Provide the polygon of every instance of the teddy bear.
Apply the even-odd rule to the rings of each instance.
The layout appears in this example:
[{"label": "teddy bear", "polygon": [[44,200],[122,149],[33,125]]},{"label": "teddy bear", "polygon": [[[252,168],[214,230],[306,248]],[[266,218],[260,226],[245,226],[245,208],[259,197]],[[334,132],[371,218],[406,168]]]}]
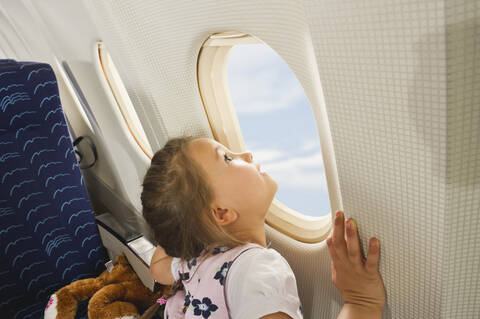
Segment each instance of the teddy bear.
[{"label": "teddy bear", "polygon": [[165,292],[165,287],[154,293],[146,287],[143,284],[129,264],[125,256],[123,254],[118,257],[117,262],[111,270],[106,270],[96,278],[91,278],[75,281],[59,290],[51,296],[44,312],[44,318],[49,319],[72,319],[76,316],[78,303],[91,297],[88,303],[88,319],[106,319],[121,318],[136,319],[140,318],[140,313],[155,303],[158,298]]}]

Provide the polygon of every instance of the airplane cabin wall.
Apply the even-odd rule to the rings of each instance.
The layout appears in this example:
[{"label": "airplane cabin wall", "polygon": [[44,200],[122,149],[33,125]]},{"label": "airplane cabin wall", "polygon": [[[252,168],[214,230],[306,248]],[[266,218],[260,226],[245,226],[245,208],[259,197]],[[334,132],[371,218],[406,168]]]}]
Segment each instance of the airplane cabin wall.
[{"label": "airplane cabin wall", "polygon": [[[305,1],[306,13],[312,32],[335,148],[344,208],[347,213],[357,219],[364,234],[380,234],[382,254],[381,268],[393,316],[401,318],[475,318],[480,314],[479,291],[479,234],[477,230],[480,219],[480,59],[480,7],[478,1]],[[365,244],[368,236],[362,235]]]},{"label": "airplane cabin wall", "polygon": [[[364,251],[370,237],[376,236],[382,243],[380,269],[388,294],[383,318],[475,318],[480,312],[478,285],[480,205],[480,42],[480,7],[475,0],[384,0],[358,1],[311,0],[299,1],[136,1],[114,0],[76,2],[23,0],[14,2],[0,1],[1,49],[9,58],[30,59],[52,63],[66,61],[71,68],[99,125],[96,138],[103,153],[103,166],[90,172],[84,171],[90,195],[96,200],[122,197],[126,208],[138,214],[140,183],[148,163],[147,159],[136,153],[120,122],[115,122],[114,104],[98,71],[98,58],[95,54],[95,41],[103,40],[117,66],[153,149],[158,149],[170,137],[184,133],[212,137],[199,94],[196,79],[196,64],[201,44],[211,33],[232,30],[256,35],[277,51],[293,70],[307,93],[317,120],[322,116],[321,108],[326,107],[336,161],[342,203],[332,203],[332,209],[343,207],[345,214],[358,220]],[[330,279],[330,259],[324,243],[301,244],[266,225],[268,240],[289,262],[296,276],[305,318],[336,318],[343,302]],[[109,199],[102,204],[120,216],[127,218]],[[79,123],[82,116],[68,110],[69,121]],[[76,124],[75,134],[88,133],[86,124]],[[56,65],[57,79],[63,70]],[[65,86],[62,94],[70,94]]]}]

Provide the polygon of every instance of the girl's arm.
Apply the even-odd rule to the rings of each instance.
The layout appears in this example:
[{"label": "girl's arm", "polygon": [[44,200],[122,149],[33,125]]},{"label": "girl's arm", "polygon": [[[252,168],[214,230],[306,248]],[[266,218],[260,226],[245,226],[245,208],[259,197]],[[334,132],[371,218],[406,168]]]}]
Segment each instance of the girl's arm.
[{"label": "girl's arm", "polygon": [[366,318],[377,319],[381,319],[382,311],[385,301],[385,292],[383,282],[378,270],[379,251],[380,251],[378,240],[371,238],[367,259],[363,259],[360,249],[356,223],[351,219],[344,222],[343,212],[338,211],[334,220],[333,235],[327,239],[327,244],[332,260],[332,279],[335,285],[342,295],[344,301],[344,305],[337,319],[361,319]]},{"label": "girl's arm", "polygon": [[152,257],[150,265],[150,272],[153,278],[159,283],[165,285],[172,285],[175,281],[171,269],[171,263],[173,258],[167,255],[164,250],[161,246],[157,246],[157,247]]}]

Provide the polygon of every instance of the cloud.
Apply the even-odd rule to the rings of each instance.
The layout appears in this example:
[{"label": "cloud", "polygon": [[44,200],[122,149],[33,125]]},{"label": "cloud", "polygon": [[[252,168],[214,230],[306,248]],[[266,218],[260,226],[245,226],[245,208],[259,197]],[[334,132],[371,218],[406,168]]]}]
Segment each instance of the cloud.
[{"label": "cloud", "polygon": [[275,149],[271,149],[261,148],[263,149],[256,150],[252,150],[253,157],[255,162],[261,163],[266,163],[271,162],[279,158],[283,158],[285,157],[285,153]]},{"label": "cloud", "polygon": [[308,139],[310,140],[303,141],[299,148],[302,151],[311,151],[320,147],[318,139]]},{"label": "cloud", "polygon": [[[228,64],[228,82],[232,101],[238,114],[257,114],[273,112],[282,109],[297,107],[304,107],[306,101],[308,105],[304,90],[289,67],[278,54],[266,45],[245,45],[235,47],[230,54]],[[292,150],[269,148],[265,148],[260,145],[267,145],[268,141],[262,141],[257,144],[249,144],[256,162],[260,163],[267,173],[278,183],[279,187],[300,190],[312,190],[316,192],[327,192],[327,188],[322,156],[320,151],[318,138],[302,139],[302,136],[298,136],[299,144],[294,152],[311,153],[304,156],[291,156]]]},{"label": "cloud", "polygon": [[240,114],[255,114],[272,112],[276,110],[302,105],[306,99],[304,90],[286,63],[269,47],[263,48],[256,46],[245,45],[234,48],[228,63],[228,80],[231,97],[236,110]]},{"label": "cloud", "polygon": [[[284,160],[269,162],[265,162],[259,161],[266,172],[278,183],[279,187],[292,188],[309,189],[322,191],[327,191],[326,179],[321,152],[317,152],[309,156],[299,157],[292,157]],[[257,151],[254,155],[258,153],[262,154],[261,151]]]},{"label": "cloud", "polygon": [[[241,73],[247,71],[257,70],[276,62],[274,60],[281,60],[281,57],[272,49],[268,45],[260,44],[250,44],[248,45],[237,45],[230,51],[229,56],[229,61],[228,68],[236,73]],[[239,61],[244,62],[249,62],[247,63],[236,63]],[[233,63],[230,61],[234,61]]]}]

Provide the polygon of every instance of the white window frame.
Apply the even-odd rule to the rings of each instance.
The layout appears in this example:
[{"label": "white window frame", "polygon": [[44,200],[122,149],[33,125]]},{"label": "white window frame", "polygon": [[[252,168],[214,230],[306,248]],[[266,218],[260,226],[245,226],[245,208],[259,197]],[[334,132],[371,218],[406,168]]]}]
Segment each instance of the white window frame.
[{"label": "white window frame", "polygon": [[[235,44],[258,44],[264,42],[252,36],[234,31],[213,34],[205,41],[200,51],[197,66],[197,78],[200,94],[214,138],[235,152],[242,152],[246,149],[245,144],[236,113],[233,105],[228,87],[227,70],[228,54]],[[312,217],[304,215],[289,207],[274,198],[266,217],[266,223],[277,230],[299,241],[307,243],[315,243],[323,241],[329,234],[331,227],[331,214],[321,217]]]},{"label": "white window frame", "polygon": [[130,133],[138,146],[147,157],[151,159],[153,155],[153,151],[133,105],[128,95],[128,93],[112,60],[102,41],[97,41],[98,52],[98,56],[101,68],[104,74],[111,91],[122,116],[128,128]]}]

